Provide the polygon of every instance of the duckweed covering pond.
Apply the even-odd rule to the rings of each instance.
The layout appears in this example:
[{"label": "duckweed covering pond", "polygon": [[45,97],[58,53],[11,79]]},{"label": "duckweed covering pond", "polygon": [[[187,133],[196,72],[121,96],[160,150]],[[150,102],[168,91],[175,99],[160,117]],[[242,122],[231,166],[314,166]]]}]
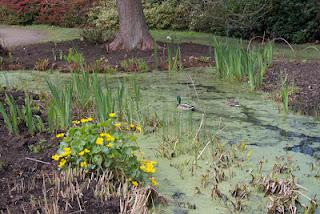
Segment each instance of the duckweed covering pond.
[{"label": "duckweed covering pond", "polygon": [[[250,93],[248,88],[235,84],[221,82],[206,70],[200,69],[181,73],[143,73],[134,75],[141,88],[141,92],[145,102],[143,108],[156,113],[162,124],[162,128],[153,133],[145,126],[145,135],[141,135],[139,141],[144,149],[146,157],[157,161],[159,166],[156,175],[160,185],[159,191],[169,199],[169,206],[159,208],[161,213],[229,213],[238,209],[245,213],[266,213],[270,199],[259,189],[259,185],[253,185],[259,177],[264,177],[273,172],[272,179],[289,179],[292,173],[298,185],[303,187],[299,191],[311,198],[320,193],[320,167],[317,161],[320,157],[320,122],[313,118],[290,114],[283,114],[278,105],[267,99],[265,95],[256,93]],[[19,71],[3,74],[0,84],[5,85],[27,88],[34,91],[42,92],[46,89],[46,80],[55,81],[58,85],[71,78],[69,74],[30,72],[23,72]],[[192,104],[198,109],[194,112],[178,111],[176,107],[176,95],[181,95],[183,102]],[[115,80],[131,75],[114,75],[109,77],[111,84],[117,84]],[[301,203],[309,205],[308,199],[300,195]]]}]

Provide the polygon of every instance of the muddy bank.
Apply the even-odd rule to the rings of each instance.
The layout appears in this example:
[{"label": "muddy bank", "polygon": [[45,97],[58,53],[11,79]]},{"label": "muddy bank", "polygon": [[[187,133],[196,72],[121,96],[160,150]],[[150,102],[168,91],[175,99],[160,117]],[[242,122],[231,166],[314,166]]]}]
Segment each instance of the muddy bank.
[{"label": "muddy bank", "polygon": [[289,108],[294,111],[304,114],[317,116],[320,112],[320,63],[318,62],[307,63],[297,62],[290,62],[276,61],[271,69],[267,71],[264,82],[264,90],[271,91],[280,90],[281,86],[281,80],[287,75],[289,83],[291,87],[291,91],[289,99]]},{"label": "muddy bank", "polygon": [[[156,69],[157,66],[160,69],[167,69],[168,57],[168,46],[162,43],[159,43],[159,48],[157,52],[151,51],[144,51],[136,50],[128,52],[126,51],[108,51],[104,44],[94,44],[78,40],[55,43],[51,42],[47,43],[22,46],[16,47],[11,50],[12,55],[12,59],[5,59],[2,70],[6,70],[26,69],[28,70],[36,68],[37,61],[47,59],[48,61],[48,69],[52,68],[57,70],[68,71],[68,64],[66,61],[64,56],[68,55],[69,48],[73,48],[82,54],[87,64],[92,64],[99,60],[104,63],[120,69],[121,71],[121,61],[134,58],[137,59],[142,59],[147,63],[149,70]],[[209,58],[211,55],[211,48],[203,45],[191,44],[186,43],[179,46],[175,45],[170,45],[170,47],[173,51],[172,55],[175,56],[175,50],[180,47],[181,53],[181,62],[184,67],[196,67],[207,66],[212,62]]]}]

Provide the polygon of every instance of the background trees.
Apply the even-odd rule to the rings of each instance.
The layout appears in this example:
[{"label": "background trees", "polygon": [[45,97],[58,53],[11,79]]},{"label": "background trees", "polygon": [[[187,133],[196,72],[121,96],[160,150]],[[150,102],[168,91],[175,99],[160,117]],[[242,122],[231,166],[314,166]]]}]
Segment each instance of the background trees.
[{"label": "background trees", "polygon": [[[299,43],[320,40],[320,0],[205,0],[142,0],[146,22],[150,29],[191,30],[198,31],[211,32],[218,35],[231,36],[246,38],[250,38],[255,35],[271,37],[283,37],[291,42]],[[118,14],[114,0],[97,0],[93,1],[85,0],[0,0],[0,22],[15,24],[44,23],[67,26],[79,26],[88,25],[97,29],[114,32],[119,28]],[[41,13],[38,5],[42,5]],[[90,1],[90,5],[85,3]]]}]

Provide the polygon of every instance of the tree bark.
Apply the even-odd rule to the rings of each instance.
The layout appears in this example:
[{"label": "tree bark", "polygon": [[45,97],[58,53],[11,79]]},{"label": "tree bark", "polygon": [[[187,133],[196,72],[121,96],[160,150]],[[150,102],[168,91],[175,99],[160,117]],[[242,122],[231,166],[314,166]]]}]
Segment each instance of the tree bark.
[{"label": "tree bark", "polygon": [[128,50],[139,49],[145,50],[147,49],[151,49],[153,45],[153,41],[147,25],[145,19],[142,6],[141,0],[117,0],[116,2],[119,18],[120,28],[114,40],[108,46],[109,50],[117,50],[124,49]]}]

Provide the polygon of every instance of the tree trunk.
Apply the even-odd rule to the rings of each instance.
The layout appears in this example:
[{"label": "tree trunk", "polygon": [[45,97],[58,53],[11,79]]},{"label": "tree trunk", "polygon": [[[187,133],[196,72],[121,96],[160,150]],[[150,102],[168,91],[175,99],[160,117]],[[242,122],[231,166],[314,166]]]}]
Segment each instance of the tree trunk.
[{"label": "tree trunk", "polygon": [[151,49],[153,45],[153,41],[151,35],[148,30],[143,11],[141,0],[117,0],[116,2],[119,18],[120,28],[117,34],[115,39],[109,45],[109,50],[114,50],[127,49],[125,50],[140,49],[144,50],[147,49]]}]

